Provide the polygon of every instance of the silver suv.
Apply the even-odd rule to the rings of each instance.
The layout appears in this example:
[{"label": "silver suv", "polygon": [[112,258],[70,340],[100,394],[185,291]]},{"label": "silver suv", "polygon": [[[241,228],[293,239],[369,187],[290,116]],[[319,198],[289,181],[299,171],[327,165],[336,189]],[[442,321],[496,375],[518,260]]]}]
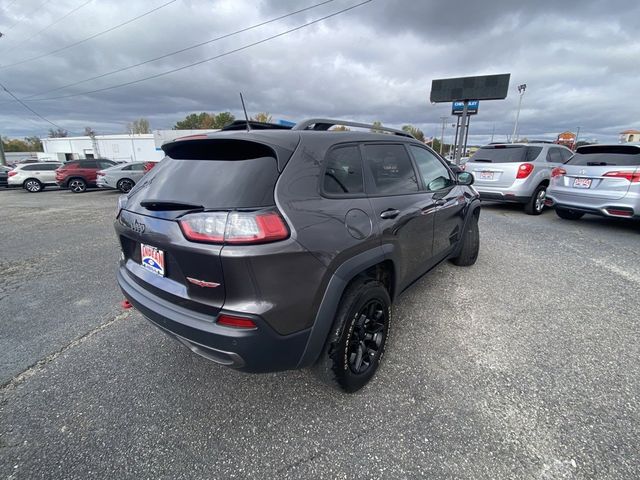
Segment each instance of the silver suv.
[{"label": "silver suv", "polygon": [[493,144],[482,147],[471,157],[464,167],[466,171],[472,173],[475,179],[474,186],[483,200],[521,203],[525,205],[525,213],[532,215],[538,215],[542,212],[545,205],[546,191],[550,181],[552,169],[565,163],[573,153],[570,149],[556,144],[540,143],[528,143],[526,144]]},{"label": "silver suv", "polygon": [[55,176],[55,170],[62,165],[57,162],[42,162],[38,163],[28,163],[20,164],[8,173],[8,186],[21,186],[27,191],[31,193],[36,193],[41,191],[47,186],[56,185]]}]

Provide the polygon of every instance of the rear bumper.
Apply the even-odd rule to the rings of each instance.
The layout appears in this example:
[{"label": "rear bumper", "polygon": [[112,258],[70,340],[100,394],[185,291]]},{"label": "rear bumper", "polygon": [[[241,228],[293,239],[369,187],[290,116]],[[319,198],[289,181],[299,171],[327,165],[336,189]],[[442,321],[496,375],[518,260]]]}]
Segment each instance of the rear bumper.
[{"label": "rear bumper", "polygon": [[223,311],[219,312],[251,317],[257,325],[256,329],[246,330],[220,326],[215,323],[215,318],[171,303],[151,293],[134,281],[125,267],[121,264],[117,273],[117,281],[126,298],[152,323],[194,352],[216,363],[248,372],[269,372],[286,370],[296,368],[303,354],[310,333],[308,329],[288,335],[281,335],[276,332],[260,317],[235,311]]},{"label": "rear bumper", "polygon": [[578,212],[606,217],[623,218],[640,218],[640,199],[625,197],[618,199],[605,199],[594,197],[582,197],[578,198],[550,189],[547,193],[545,204],[549,206],[571,210]]},{"label": "rear bumper", "polygon": [[514,193],[503,192],[482,190],[482,189],[475,186],[480,195],[480,199],[486,201],[494,201],[514,203],[527,203],[531,197],[518,195]]}]

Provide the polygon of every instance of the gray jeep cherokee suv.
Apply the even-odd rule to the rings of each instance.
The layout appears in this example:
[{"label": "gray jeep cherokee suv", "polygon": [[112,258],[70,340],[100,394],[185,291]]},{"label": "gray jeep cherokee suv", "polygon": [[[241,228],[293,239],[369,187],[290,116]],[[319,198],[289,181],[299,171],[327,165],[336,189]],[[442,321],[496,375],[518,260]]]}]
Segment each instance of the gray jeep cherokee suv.
[{"label": "gray jeep cherokee suv", "polygon": [[326,131],[335,124],[370,128],[371,125],[312,118],[288,130],[225,131],[180,139],[162,146],[166,156],[128,195],[120,198],[115,226],[123,252],[116,278],[127,299],[154,324],[193,351],[215,362],[253,373],[311,367],[332,384],[348,392],[359,390],[373,376],[381,359],[390,325],[392,301],[426,272],[447,258],[457,265],[472,265],[478,256],[480,202],[468,172],[453,173],[437,154],[404,132],[385,128],[386,133]]}]

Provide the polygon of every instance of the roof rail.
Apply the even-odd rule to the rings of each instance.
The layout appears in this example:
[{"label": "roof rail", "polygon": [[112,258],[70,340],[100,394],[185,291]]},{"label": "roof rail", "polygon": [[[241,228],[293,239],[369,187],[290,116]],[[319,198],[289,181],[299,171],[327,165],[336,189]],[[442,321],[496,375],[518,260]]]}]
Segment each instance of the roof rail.
[{"label": "roof rail", "polygon": [[[410,138],[415,138],[410,133],[400,130],[387,127],[344,120],[337,120],[321,118],[310,118],[297,123],[291,130],[306,130],[325,131],[329,130],[332,126],[336,126],[340,125],[347,126],[365,128],[382,131]],[[308,128],[312,126],[314,128]]]}]

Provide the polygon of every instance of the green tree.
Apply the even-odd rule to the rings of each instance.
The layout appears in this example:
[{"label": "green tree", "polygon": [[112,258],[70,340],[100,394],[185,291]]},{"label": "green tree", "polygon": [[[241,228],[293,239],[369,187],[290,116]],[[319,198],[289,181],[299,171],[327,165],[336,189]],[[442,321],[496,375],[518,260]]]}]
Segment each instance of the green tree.
[{"label": "green tree", "polygon": [[130,134],[146,134],[151,133],[151,128],[148,119],[144,118],[140,118],[135,120],[127,125],[127,129]]},{"label": "green tree", "polygon": [[259,113],[258,113],[250,118],[250,120],[258,122],[267,123],[271,123],[272,121],[272,117],[269,113],[263,112]]},{"label": "green tree", "polygon": [[23,140],[17,139],[11,139],[5,136],[2,140],[3,147],[6,152],[21,152],[42,151],[42,143],[38,137],[27,137]]},{"label": "green tree", "polygon": [[425,137],[423,132],[419,129],[416,127],[412,125],[403,125],[402,130],[410,134],[420,141],[423,142],[425,141]]},{"label": "green tree", "polygon": [[54,128],[48,130],[48,137],[51,138],[60,138],[67,137],[68,135],[68,131],[62,128],[52,129]]},{"label": "green tree", "polygon": [[236,118],[229,112],[222,112],[218,114],[210,114],[206,112],[202,112],[198,114],[193,113],[186,116],[184,120],[179,121],[174,125],[173,129],[184,130],[211,129],[219,129],[233,122]]},{"label": "green tree", "polygon": [[381,130],[378,128],[383,126],[381,122],[379,121],[374,121],[370,130],[373,133],[381,133],[384,131],[382,130]]}]

